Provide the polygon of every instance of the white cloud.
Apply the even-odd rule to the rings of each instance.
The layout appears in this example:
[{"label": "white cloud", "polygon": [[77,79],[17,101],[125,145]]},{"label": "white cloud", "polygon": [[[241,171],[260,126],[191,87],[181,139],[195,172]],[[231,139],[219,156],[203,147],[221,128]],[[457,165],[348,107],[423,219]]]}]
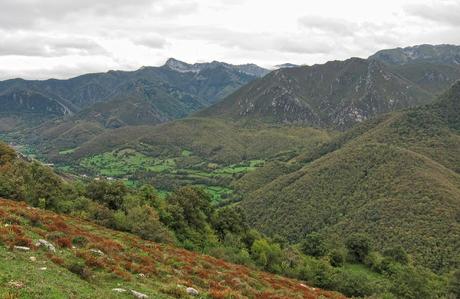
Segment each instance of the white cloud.
[{"label": "white cloud", "polygon": [[55,57],[71,55],[104,55],[108,53],[98,44],[94,41],[90,39],[73,36],[48,36],[43,34],[27,33],[5,34],[4,32],[3,37],[0,41],[0,56],[6,56],[10,55],[21,56],[32,56]]},{"label": "white cloud", "polygon": [[153,34],[146,34],[148,35],[144,35],[137,37],[133,38],[133,40],[132,40],[135,44],[142,45],[147,47],[156,49],[163,48],[165,47],[167,43],[166,39],[159,35]]},{"label": "white cloud", "polygon": [[0,74],[1,78],[23,76],[30,78],[65,77],[81,73],[114,69],[135,69],[144,65],[157,65],[162,63],[170,56],[190,62],[218,60],[233,63],[252,62],[267,66],[288,62],[303,64],[321,63],[335,59],[345,59],[352,56],[365,57],[380,49],[426,43],[460,43],[458,28],[460,24],[460,3],[456,0],[388,0],[384,1],[348,0],[288,0],[278,1],[256,0],[102,0],[0,0]]},{"label": "white cloud", "polygon": [[460,2],[456,1],[444,1],[440,0],[435,2],[427,3],[416,3],[410,4],[405,6],[405,10],[408,14],[439,23],[453,26],[460,27]]}]

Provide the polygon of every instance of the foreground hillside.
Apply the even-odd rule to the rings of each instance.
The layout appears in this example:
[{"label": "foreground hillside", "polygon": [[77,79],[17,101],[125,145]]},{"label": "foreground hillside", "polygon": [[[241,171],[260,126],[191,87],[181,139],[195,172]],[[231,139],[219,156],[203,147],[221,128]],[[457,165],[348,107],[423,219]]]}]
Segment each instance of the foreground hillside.
[{"label": "foreground hillside", "polygon": [[[402,245],[414,258],[416,262],[440,272],[456,268],[460,261],[460,222],[460,151],[459,123],[460,105],[460,83],[457,83],[434,104],[388,115],[377,120],[366,123],[346,133],[321,149],[316,154],[306,153],[290,162],[299,165],[300,169],[283,174],[259,188],[244,199],[242,205],[247,212],[252,223],[266,233],[277,233],[288,236],[292,241],[298,241],[310,232],[321,232],[326,235],[334,233],[344,237],[353,232],[361,232],[370,236],[375,246],[381,250],[396,245]],[[267,174],[261,170],[259,179],[253,177],[246,183],[261,182]]]},{"label": "foreground hillside", "polygon": [[[131,289],[153,298],[188,298],[187,288],[195,288],[198,292],[197,298],[345,298],[339,294],[309,287],[298,281],[252,270],[243,266],[238,266],[207,256],[180,249],[143,240],[129,234],[114,231],[83,221],[30,207],[23,203],[0,199],[0,265],[0,295],[10,298],[59,298],[63,297],[86,298],[102,297],[107,298],[132,298]],[[40,239],[45,239],[56,247],[56,251],[35,244]],[[123,289],[127,291],[120,293],[113,289]]]}]

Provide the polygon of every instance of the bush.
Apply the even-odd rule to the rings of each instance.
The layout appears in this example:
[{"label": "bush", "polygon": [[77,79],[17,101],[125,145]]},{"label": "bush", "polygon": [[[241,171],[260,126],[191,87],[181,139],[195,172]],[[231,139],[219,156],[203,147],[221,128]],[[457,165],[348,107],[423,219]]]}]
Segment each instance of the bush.
[{"label": "bush", "polygon": [[104,180],[97,181],[95,180],[86,186],[86,196],[100,203],[105,205],[112,210],[116,210],[121,208],[123,204],[123,199],[126,194],[127,196],[128,190],[124,183],[120,181],[116,181],[112,183]]},{"label": "bush", "polygon": [[54,231],[47,234],[46,235],[46,239],[51,240],[49,241],[54,241],[60,238],[62,238],[66,237],[66,234],[64,232],[58,231]]},{"label": "bush", "polygon": [[365,259],[371,249],[371,244],[370,240],[368,236],[364,234],[355,234],[346,240],[346,244],[345,244],[348,250],[351,260],[355,262],[360,262],[360,263],[364,262]]},{"label": "bush", "polygon": [[302,250],[304,254],[316,257],[320,257],[326,255],[327,253],[327,247],[324,238],[318,233],[314,232],[306,236],[305,240],[302,243]]},{"label": "bush", "polygon": [[72,241],[67,237],[62,237],[57,239],[56,238],[55,242],[59,247],[64,248],[71,248],[72,246]]},{"label": "bush", "polygon": [[348,271],[339,271],[333,276],[333,280],[332,284],[334,287],[334,289],[348,296],[352,297],[366,297],[378,293],[377,285],[374,285],[367,275],[365,273]]},{"label": "bush", "polygon": [[456,297],[453,298],[460,298],[460,270],[456,270],[452,275],[452,276],[449,281],[449,292]]},{"label": "bush", "polygon": [[127,218],[127,228],[133,233],[137,234],[143,239],[155,241],[155,242],[172,243],[174,239],[173,236],[164,225],[160,222],[159,217],[155,209],[149,206],[145,205],[146,206],[136,207],[128,210],[126,220]]},{"label": "bush", "polygon": [[257,265],[268,271],[272,271],[276,272],[280,271],[281,263],[281,258],[282,252],[279,244],[275,244],[269,243],[269,241],[265,239],[259,239],[254,242],[251,248],[251,254]]},{"label": "bush", "polygon": [[331,252],[329,256],[329,260],[330,264],[334,267],[340,267],[344,265],[346,254],[344,250],[336,249]]},{"label": "bush", "polygon": [[85,247],[88,243],[89,242],[87,238],[83,236],[78,236],[72,239],[72,243],[74,246],[81,247]]},{"label": "bush", "polygon": [[334,270],[328,263],[322,260],[314,259],[308,260],[308,261],[304,268],[300,271],[299,275],[301,279],[309,282],[309,283],[321,288],[331,289],[335,288],[334,287],[332,279]]},{"label": "bush", "polygon": [[372,270],[376,272],[381,272],[382,270],[382,263],[384,259],[379,253],[375,252],[370,252],[366,257],[364,261],[364,264]]},{"label": "bush", "polygon": [[79,275],[81,279],[87,280],[91,277],[92,273],[90,269],[87,267],[79,263],[73,263],[68,266],[68,270],[73,273]]},{"label": "bush", "polygon": [[398,246],[386,250],[383,252],[384,256],[388,257],[399,263],[406,265],[409,263],[409,258],[407,253],[402,246]]}]

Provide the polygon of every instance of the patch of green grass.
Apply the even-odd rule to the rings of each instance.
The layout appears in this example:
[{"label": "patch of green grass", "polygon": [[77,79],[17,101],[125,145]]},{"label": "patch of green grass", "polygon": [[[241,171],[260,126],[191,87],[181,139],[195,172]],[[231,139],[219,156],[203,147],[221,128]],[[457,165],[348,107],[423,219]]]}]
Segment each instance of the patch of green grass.
[{"label": "patch of green grass", "polygon": [[188,150],[182,150],[181,155],[183,157],[188,157],[192,155],[192,152]]},{"label": "patch of green grass", "polygon": [[211,186],[201,185],[206,191],[207,192],[211,195],[212,199],[214,202],[218,202],[222,200],[224,198],[223,197],[231,195],[233,192],[233,190],[229,188],[220,186]]},{"label": "patch of green grass", "polygon": [[72,148],[72,149],[63,150],[59,151],[59,154],[62,155],[67,155],[72,153],[75,152],[76,148]]},{"label": "patch of green grass", "polygon": [[249,161],[236,164],[235,164],[215,170],[214,173],[219,174],[229,174],[242,173],[246,173],[254,170],[258,167],[263,165],[265,161],[263,160],[251,160]]},{"label": "patch of green grass", "polygon": [[163,160],[147,156],[139,152],[127,150],[104,153],[83,159],[79,164],[83,167],[89,169],[98,174],[105,176],[120,177],[125,175],[132,174],[138,171],[161,172],[175,167],[175,161],[172,159]]}]

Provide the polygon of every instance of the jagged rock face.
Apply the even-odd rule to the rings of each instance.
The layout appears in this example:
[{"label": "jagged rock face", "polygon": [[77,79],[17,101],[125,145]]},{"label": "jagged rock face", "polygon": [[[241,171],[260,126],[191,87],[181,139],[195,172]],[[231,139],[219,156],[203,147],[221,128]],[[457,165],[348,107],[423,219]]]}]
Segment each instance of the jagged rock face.
[{"label": "jagged rock face", "polygon": [[345,129],[356,123],[361,122],[376,115],[404,108],[427,103],[432,100],[432,94],[426,91],[417,84],[403,77],[384,64],[376,60],[368,60],[353,58],[345,61],[333,61],[326,64],[277,70],[262,78],[242,88],[221,102],[204,111],[202,115],[220,115],[224,117],[239,118],[257,117],[273,122],[290,123],[298,123],[315,126]]},{"label": "jagged rock face", "polygon": [[398,65],[412,63],[423,62],[441,64],[457,65],[460,66],[460,46],[450,45],[419,45],[411,47],[383,50],[378,52],[370,57],[371,58],[390,64],[394,64]]}]

